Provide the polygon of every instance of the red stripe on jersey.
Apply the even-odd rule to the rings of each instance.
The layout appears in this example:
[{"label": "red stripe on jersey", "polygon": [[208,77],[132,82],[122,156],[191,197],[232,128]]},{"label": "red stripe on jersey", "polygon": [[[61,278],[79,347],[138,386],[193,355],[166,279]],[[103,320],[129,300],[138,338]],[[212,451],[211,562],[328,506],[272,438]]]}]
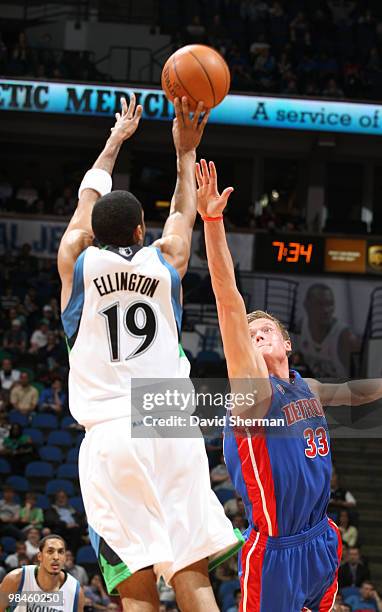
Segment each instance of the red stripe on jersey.
[{"label": "red stripe on jersey", "polygon": [[265,435],[258,433],[253,436],[235,435],[241,466],[243,477],[247,490],[249,499],[252,505],[252,520],[258,531],[262,534],[274,536],[278,536],[278,529],[276,508],[276,500],[272,470]]},{"label": "red stripe on jersey", "polygon": [[248,540],[242,549],[241,555],[242,572],[241,581],[241,593],[240,612],[261,612],[261,607],[262,568],[263,566],[263,561],[267,545],[263,542],[260,543],[260,533],[252,531]]},{"label": "red stripe on jersey", "polygon": [[334,580],[333,582],[325,593],[320,603],[319,608],[319,612],[331,612],[333,609],[336,596],[338,589],[338,570],[340,563],[342,555],[342,540],[340,532],[336,524],[330,519],[328,519],[330,527],[336,532],[338,540],[337,552],[338,558],[338,564]]}]

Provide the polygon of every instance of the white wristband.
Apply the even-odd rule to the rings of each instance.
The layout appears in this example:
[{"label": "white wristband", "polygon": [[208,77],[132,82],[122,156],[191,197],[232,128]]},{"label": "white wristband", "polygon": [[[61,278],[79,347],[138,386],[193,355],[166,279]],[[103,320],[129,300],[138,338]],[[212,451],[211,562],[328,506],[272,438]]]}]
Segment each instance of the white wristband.
[{"label": "white wristband", "polygon": [[79,199],[84,189],[92,189],[98,192],[102,196],[103,196],[112,191],[112,179],[108,172],[102,169],[93,168],[87,171],[80,185],[78,193]]}]

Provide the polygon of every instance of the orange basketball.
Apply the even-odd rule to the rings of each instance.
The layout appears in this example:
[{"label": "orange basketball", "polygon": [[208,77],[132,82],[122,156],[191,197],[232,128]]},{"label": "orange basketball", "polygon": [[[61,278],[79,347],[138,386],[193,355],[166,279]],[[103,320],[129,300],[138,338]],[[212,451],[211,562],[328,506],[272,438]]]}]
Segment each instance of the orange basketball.
[{"label": "orange basketball", "polygon": [[203,101],[205,108],[212,108],[218,105],[228,93],[230,85],[230,74],[227,64],[221,55],[214,49],[204,45],[195,44],[182,47],[169,57],[164,66],[162,71],[161,84],[167,98],[171,101],[176,97],[187,96],[189,102],[190,110],[195,110],[198,102]]}]

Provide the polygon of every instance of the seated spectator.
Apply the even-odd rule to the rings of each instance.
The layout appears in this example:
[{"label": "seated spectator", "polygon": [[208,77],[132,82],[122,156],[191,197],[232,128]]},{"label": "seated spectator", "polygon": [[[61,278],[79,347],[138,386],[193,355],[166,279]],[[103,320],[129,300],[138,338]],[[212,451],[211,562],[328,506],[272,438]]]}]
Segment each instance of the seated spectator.
[{"label": "seated spectator", "polygon": [[356,546],[358,537],[358,531],[356,527],[350,524],[349,512],[346,508],[340,511],[339,517],[339,521],[338,526],[341,533],[342,540],[347,543],[351,547]]},{"label": "seated spectator", "polygon": [[9,436],[3,440],[3,449],[1,454],[6,457],[10,464],[11,464],[12,472],[16,474],[24,474],[25,468],[28,463],[34,459],[34,450],[32,441],[30,437],[24,434],[20,425],[16,423],[11,425]]},{"label": "seated spectator", "polygon": [[360,551],[358,547],[351,547],[349,550],[349,561],[340,566],[338,574],[339,589],[351,586],[355,586],[359,587],[363,582],[369,579],[370,575],[369,570],[361,559]]},{"label": "seated spectator", "polygon": [[239,529],[241,533],[244,533],[248,527],[248,522],[246,518],[246,517],[241,514],[237,514],[232,517],[232,524],[235,529]]},{"label": "seated spectator", "polygon": [[342,89],[338,86],[336,79],[332,78],[331,77],[327,83],[326,88],[323,90],[322,94],[324,97],[339,98],[339,99],[344,97],[344,93]]},{"label": "seated spectator", "polygon": [[79,581],[81,586],[87,585],[89,581],[88,575],[84,567],[80,565],[75,564],[74,560],[74,556],[71,550],[66,550],[65,570],[71,575]]},{"label": "seated spectator", "polygon": [[56,200],[54,204],[53,211],[54,214],[63,216],[70,215],[74,212],[77,201],[73,193],[72,187],[68,185],[64,189],[62,193]]},{"label": "seated spectator", "polygon": [[76,551],[81,543],[80,539],[82,530],[84,526],[84,518],[69,504],[68,497],[65,491],[59,490],[55,495],[55,500],[51,507],[45,511],[45,525],[49,527],[52,531],[62,536],[67,542],[70,549]]},{"label": "seated spectator", "polygon": [[191,44],[196,43],[201,43],[205,41],[206,35],[206,28],[201,22],[199,15],[194,15],[191,22],[186,26],[187,42]]},{"label": "seated spectator", "polygon": [[210,471],[211,482],[214,490],[216,490],[219,488],[232,488],[232,485],[225,462],[223,453],[221,456],[219,465],[218,465]]},{"label": "seated spectator", "polygon": [[[32,563],[28,556],[21,553],[18,557],[18,563],[17,568],[21,568],[26,565],[30,565]],[[34,564],[36,564],[35,562]]]},{"label": "seated spectator", "polygon": [[20,371],[13,368],[12,362],[10,358],[5,358],[2,362],[2,367],[0,371],[0,379],[1,387],[6,390],[10,390],[14,383],[18,382],[20,377]]},{"label": "seated spectator", "polygon": [[31,179],[27,177],[22,184],[16,191],[15,196],[16,200],[23,202],[23,206],[25,213],[31,207],[38,198],[38,193],[36,188],[34,187]]},{"label": "seated spectator", "polygon": [[11,285],[7,285],[0,299],[1,308],[4,310],[8,310],[11,308],[17,308],[20,303],[20,300],[18,296],[14,295],[12,286]]},{"label": "seated spectator", "polygon": [[234,594],[235,600],[235,605],[231,606],[225,610],[227,611],[225,612],[239,612],[240,608],[241,598],[241,590],[239,589],[237,589]]},{"label": "seated spectator", "polygon": [[43,307],[43,314],[44,320],[46,320],[50,331],[54,331],[58,329],[61,325],[60,320],[58,313],[54,311],[52,305],[50,304],[45,304]]},{"label": "seated spectator", "polygon": [[4,335],[3,342],[3,348],[10,352],[14,357],[17,357],[24,353],[25,353],[27,345],[27,336],[26,332],[23,328],[22,321],[18,318],[12,319],[11,329],[6,331]]},{"label": "seated spectator", "polygon": [[26,554],[26,546],[24,541],[20,540],[16,542],[16,549],[15,553],[12,553],[7,556],[5,560],[5,564],[8,570],[12,570],[20,566],[19,565],[20,557],[24,558],[25,556],[29,560]]},{"label": "seated spectator", "polygon": [[28,415],[34,411],[38,403],[39,394],[36,388],[29,383],[29,374],[26,372],[21,372],[19,382],[14,385],[10,393],[10,402],[12,406],[22,414]]},{"label": "seated spectator", "polygon": [[24,299],[24,309],[27,311],[28,315],[32,315],[38,312],[39,310],[39,306],[37,302],[37,292],[35,288],[33,287],[28,288],[28,289]]},{"label": "seated spectator", "polygon": [[49,325],[47,319],[42,319],[39,324],[38,328],[33,332],[30,341],[30,347],[29,352],[33,354],[38,352],[39,349],[44,348],[47,344],[47,336],[49,329]]},{"label": "seated spectator", "polygon": [[342,508],[346,508],[351,510],[356,507],[356,501],[354,497],[351,492],[341,487],[339,481],[338,475],[334,464],[332,468],[331,485],[331,491],[329,504],[328,509],[329,514],[333,517],[334,520],[338,521],[339,509]]},{"label": "seated spectator", "polygon": [[30,244],[26,243],[22,245],[22,246],[16,260],[17,268],[18,271],[22,271],[24,277],[29,281],[30,277],[34,275],[38,270],[38,265],[37,258],[31,254],[32,248]]},{"label": "seated spectator", "polygon": [[224,504],[224,508],[226,515],[230,518],[238,514],[245,517],[245,509],[244,504],[240,495],[236,493],[234,498],[229,500]]},{"label": "seated spectator", "polygon": [[62,386],[62,382],[59,378],[55,378],[50,387],[42,391],[39,400],[39,410],[45,412],[50,412],[59,415],[62,413],[66,406],[67,402],[67,398],[66,394],[63,390]]},{"label": "seated spectator", "polygon": [[27,532],[27,537],[25,541],[26,553],[27,557],[31,560],[39,553],[39,544],[41,537],[40,530],[35,527],[31,527]]},{"label": "seated spectator", "polygon": [[9,437],[10,427],[10,425],[8,421],[7,414],[4,410],[0,410],[0,454],[4,447],[3,444],[5,438]]},{"label": "seated spectator", "polygon": [[96,610],[99,609],[106,609],[110,602],[110,598],[109,598],[105,589],[100,575],[96,574],[91,578],[90,585],[85,587],[84,590],[85,597],[89,598],[92,602]]},{"label": "seated spectator", "polygon": [[36,506],[36,495],[32,492],[27,492],[25,496],[25,502],[24,506],[20,509],[20,523],[24,526],[24,530],[28,530],[29,528],[34,527],[40,530],[43,526],[44,519],[43,510]]},{"label": "seated spectator", "polygon": [[382,612],[382,601],[377,592],[374,586],[371,582],[367,581],[363,581],[358,594],[354,595],[351,595],[345,599],[346,604],[350,605],[353,612],[363,612],[367,610],[374,610],[377,612]]},{"label": "seated spectator", "polygon": [[19,522],[20,510],[20,505],[15,500],[15,493],[12,487],[6,486],[3,489],[3,497],[0,501],[0,536],[8,536],[13,537],[18,540],[23,540],[24,537],[22,533],[16,526]]}]

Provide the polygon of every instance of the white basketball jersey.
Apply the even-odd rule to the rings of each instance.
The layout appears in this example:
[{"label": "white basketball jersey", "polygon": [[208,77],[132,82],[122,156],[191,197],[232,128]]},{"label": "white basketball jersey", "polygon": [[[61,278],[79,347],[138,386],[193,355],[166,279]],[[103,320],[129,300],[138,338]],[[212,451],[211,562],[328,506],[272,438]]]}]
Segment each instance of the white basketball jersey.
[{"label": "white basketball jersey", "polygon": [[177,271],[165,261],[159,249],[152,247],[135,247],[107,247],[103,249],[89,246],[79,257],[75,266],[71,298],[62,315],[62,320],[70,349],[69,402],[71,413],[78,422],[87,427],[103,421],[130,416],[130,397],[131,379],[185,378],[189,376],[190,365],[179,344],[179,338],[182,312],[180,302],[181,281]]},{"label": "white basketball jersey", "polygon": [[341,361],[338,350],[339,339],[341,334],[347,326],[339,323],[337,319],[326,336],[320,344],[312,338],[309,326],[308,319],[304,318],[302,322],[301,334],[299,338],[298,345],[306,363],[312,371],[315,377],[327,378],[346,377],[349,373],[344,366]]},{"label": "white basketball jersey", "polygon": [[[38,594],[32,604],[22,600],[20,604],[15,608],[13,608],[13,612],[78,612],[78,603],[80,588],[78,580],[66,573],[66,577],[65,581],[57,593],[58,597],[62,603],[55,603],[55,593],[51,594],[46,594],[39,586],[36,580],[35,576],[38,566],[34,565],[28,565],[22,567],[22,575],[20,585],[18,591],[22,598],[23,594],[29,599],[31,598],[27,596],[28,592],[32,595],[34,593]],[[52,598],[52,602],[47,601]]]}]

